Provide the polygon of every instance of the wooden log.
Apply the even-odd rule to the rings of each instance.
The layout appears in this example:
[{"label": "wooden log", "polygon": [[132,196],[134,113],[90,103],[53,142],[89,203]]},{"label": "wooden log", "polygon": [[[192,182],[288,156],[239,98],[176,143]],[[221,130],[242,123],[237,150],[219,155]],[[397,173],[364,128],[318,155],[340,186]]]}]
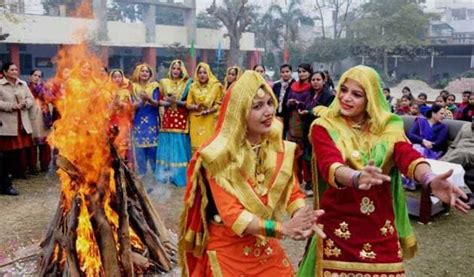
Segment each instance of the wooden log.
[{"label": "wooden log", "polygon": [[55,267],[59,262],[59,250],[57,257],[53,259],[55,247],[60,247],[58,242],[58,238],[60,235],[60,231],[62,228],[62,216],[55,227],[54,227],[52,233],[47,243],[43,248],[43,253],[40,257],[39,268],[39,276],[43,276],[53,271]]},{"label": "wooden log", "polygon": [[125,168],[125,175],[127,180],[127,184],[132,190],[136,195],[141,205],[144,212],[145,221],[149,223],[150,227],[158,236],[163,244],[170,251],[168,251],[170,255],[174,255],[177,251],[176,246],[171,242],[168,231],[166,228],[164,223],[159,215],[155,209],[151,201],[146,192],[142,182],[137,178],[123,165]]},{"label": "wooden log", "polygon": [[116,197],[116,201],[118,206],[119,214],[119,224],[118,231],[119,247],[119,251],[120,259],[123,271],[125,276],[134,276],[130,238],[130,231],[129,218],[127,208],[128,197],[127,196],[125,187],[126,181],[125,181],[123,169],[119,168],[115,168]]},{"label": "wooden log", "polygon": [[62,247],[59,247],[58,253],[56,258],[51,265],[53,266],[52,269],[51,276],[56,276],[60,270],[62,255],[63,255],[63,251]]},{"label": "wooden log", "polygon": [[101,175],[97,184],[97,190],[91,195],[86,195],[86,198],[88,211],[91,216],[91,222],[94,229],[95,236],[99,250],[103,267],[104,269],[105,276],[120,276],[120,271],[116,246],[113,230],[107,220],[104,209],[104,190],[109,182],[110,174],[105,170]]},{"label": "wooden log", "polygon": [[62,208],[62,204],[61,200],[63,195],[62,196],[62,192],[59,197],[58,205],[53,218],[50,223],[48,227],[48,228],[43,236],[43,238],[39,245],[42,248],[46,247],[50,242],[53,237],[54,231],[57,227],[58,226],[62,216],[63,211]]},{"label": "wooden log", "polygon": [[146,272],[149,269],[150,265],[149,259],[136,252],[132,251],[131,253],[131,257],[133,262],[134,268],[137,272],[138,274]]},{"label": "wooden log", "polygon": [[66,158],[64,156],[58,155],[57,160],[57,166],[66,172],[71,178],[79,183],[85,183],[85,180],[79,169],[72,163]]},{"label": "wooden log", "polygon": [[167,272],[171,270],[171,264],[169,255],[156,234],[149,226],[141,210],[137,204],[129,200],[129,214],[132,222],[135,229],[141,236],[142,242],[144,242],[147,246],[150,252],[150,256],[161,266],[163,270]]},{"label": "wooden log", "polygon": [[67,217],[66,228],[64,235],[64,241],[60,244],[62,244],[65,250],[66,258],[66,263],[63,272],[67,272],[67,276],[76,277],[80,277],[80,268],[76,249],[77,229],[79,218],[80,210],[80,206],[83,205],[82,201],[80,196],[76,195],[73,201],[71,208]]}]

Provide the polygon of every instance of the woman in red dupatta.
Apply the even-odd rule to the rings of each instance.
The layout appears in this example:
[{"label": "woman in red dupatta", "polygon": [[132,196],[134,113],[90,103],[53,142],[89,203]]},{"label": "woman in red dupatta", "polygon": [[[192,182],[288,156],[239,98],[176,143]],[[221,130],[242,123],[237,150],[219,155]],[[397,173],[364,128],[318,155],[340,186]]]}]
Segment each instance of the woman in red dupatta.
[{"label": "woman in red dupatta", "polygon": [[[277,238],[288,236],[298,240],[309,236],[315,231],[321,231],[317,228],[316,220],[323,212],[313,210],[305,205],[304,195],[299,191],[299,184],[294,172],[294,159],[296,144],[281,139],[282,125],[275,117],[276,100],[271,92],[270,88],[259,74],[252,71],[246,71],[224,97],[215,134],[195,154],[188,168],[187,189],[184,200],[185,208],[182,216],[180,244],[180,260],[184,276],[285,276],[293,276],[294,272]],[[286,212],[293,217],[289,220],[282,222],[282,215]]]}]

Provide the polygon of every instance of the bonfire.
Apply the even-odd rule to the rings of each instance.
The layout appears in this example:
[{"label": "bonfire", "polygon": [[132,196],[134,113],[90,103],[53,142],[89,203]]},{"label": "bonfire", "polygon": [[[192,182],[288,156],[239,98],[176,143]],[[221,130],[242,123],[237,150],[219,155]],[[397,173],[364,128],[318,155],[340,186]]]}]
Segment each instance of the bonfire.
[{"label": "bonfire", "polygon": [[117,150],[117,138],[124,137],[120,132],[130,132],[121,126],[111,126],[110,121],[114,111],[114,85],[106,80],[100,70],[103,66],[99,58],[89,51],[86,44],[61,49],[57,57],[58,73],[68,68],[71,73],[68,80],[64,82],[56,104],[62,117],[54,123],[54,130],[48,139],[49,143],[58,151],[57,165],[61,186],[61,192],[56,212],[41,243],[42,253],[39,264],[39,275],[88,276],[130,276],[141,274],[169,272],[176,261],[176,246],[170,240],[170,234],[152,204],[141,181],[135,176]]}]

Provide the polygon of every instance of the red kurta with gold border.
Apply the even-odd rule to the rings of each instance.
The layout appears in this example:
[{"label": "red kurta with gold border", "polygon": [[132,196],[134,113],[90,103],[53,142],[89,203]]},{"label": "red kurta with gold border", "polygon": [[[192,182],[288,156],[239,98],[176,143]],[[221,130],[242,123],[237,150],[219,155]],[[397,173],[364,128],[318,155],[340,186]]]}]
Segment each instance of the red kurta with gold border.
[{"label": "red kurta with gold border", "polygon": [[[320,197],[320,208],[325,210],[325,214],[319,219],[327,238],[319,241],[318,262],[322,270],[323,276],[345,276],[350,273],[359,273],[363,276],[382,276],[379,274],[388,274],[385,276],[404,276],[403,257],[394,221],[391,186],[388,181],[381,185],[373,186],[370,190],[364,191],[346,187],[342,188],[328,187]],[[317,166],[320,177],[327,182],[334,177],[334,165],[345,162],[329,135],[323,127],[315,125],[312,132],[313,147],[317,157]],[[395,144],[393,158],[395,163],[401,171],[408,174],[413,164],[419,156],[411,147],[410,143],[400,142]]]},{"label": "red kurta with gold border", "polygon": [[[160,127],[160,131],[182,133],[188,133],[189,129],[188,124],[188,113],[187,109],[183,106],[172,105],[164,108],[164,111],[162,115],[162,121]],[[162,87],[163,93],[160,93],[160,100],[165,100],[166,96],[174,95],[178,101],[184,101],[181,98],[186,86],[186,81],[182,80],[177,81],[169,79],[164,79],[160,81]]]}]

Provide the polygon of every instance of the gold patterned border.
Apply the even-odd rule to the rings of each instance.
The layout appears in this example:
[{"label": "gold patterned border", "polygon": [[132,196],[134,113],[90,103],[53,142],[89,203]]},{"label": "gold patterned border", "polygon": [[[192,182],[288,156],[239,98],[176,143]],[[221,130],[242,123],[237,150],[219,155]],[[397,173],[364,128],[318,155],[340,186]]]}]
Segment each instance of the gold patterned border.
[{"label": "gold patterned border", "polygon": [[414,179],[414,175],[416,167],[420,164],[423,163],[429,164],[426,160],[425,158],[419,158],[411,162],[408,168],[407,177],[410,179]]},{"label": "gold patterned border", "polygon": [[390,274],[380,273],[382,274],[376,273],[359,273],[353,274],[355,273],[336,272],[332,272],[327,270],[323,272],[323,277],[406,277],[405,273],[398,273]]},{"label": "gold patterned border", "polygon": [[185,129],[178,129],[164,128],[160,127],[160,132],[175,133],[184,134],[188,134],[189,132],[188,122],[187,125]]},{"label": "gold patterned border", "polygon": [[410,259],[414,257],[417,251],[417,243],[416,236],[413,234],[403,238],[400,238],[400,245],[403,251],[403,259],[408,260],[406,259]]},{"label": "gold patterned border", "polygon": [[223,275],[217,258],[217,254],[216,251],[211,250],[207,251],[207,252],[209,259],[209,260],[211,267],[212,272],[214,277],[222,277]]},{"label": "gold patterned border", "polygon": [[373,273],[379,272],[398,273],[404,271],[404,267],[402,262],[396,263],[367,263],[351,262],[347,262],[328,260],[323,260],[322,265],[323,269],[347,271],[368,272],[375,272]]},{"label": "gold patterned border", "polygon": [[254,215],[246,210],[243,210],[238,217],[234,222],[232,226],[232,229],[237,235],[242,236],[243,233],[253,219],[254,217]]},{"label": "gold patterned border", "polygon": [[337,162],[335,163],[334,163],[330,166],[328,176],[328,183],[332,186],[336,188],[340,188],[339,187],[336,182],[336,178],[335,173],[338,168],[344,166],[344,164]]},{"label": "gold patterned border", "polygon": [[295,211],[302,207],[306,206],[306,201],[303,199],[299,198],[294,201],[288,206],[287,210],[291,217],[293,215]]},{"label": "gold patterned border", "polygon": [[161,160],[157,160],[157,162],[156,163],[160,165],[164,165],[172,167],[186,167],[188,164],[188,162],[174,163],[172,161],[172,163],[165,161]]}]

